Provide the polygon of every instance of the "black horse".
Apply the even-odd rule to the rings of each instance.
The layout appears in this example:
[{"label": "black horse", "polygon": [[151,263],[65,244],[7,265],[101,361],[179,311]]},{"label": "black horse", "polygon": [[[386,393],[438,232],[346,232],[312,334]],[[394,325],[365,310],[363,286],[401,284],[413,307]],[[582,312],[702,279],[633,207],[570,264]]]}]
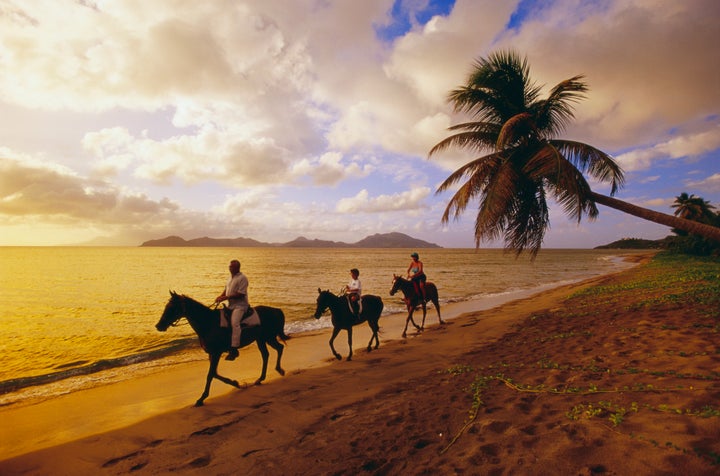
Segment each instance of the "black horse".
[{"label": "black horse", "polygon": [[348,361],[352,360],[352,327],[366,321],[373,332],[367,347],[369,353],[372,349],[372,343],[375,339],[375,350],[379,347],[378,333],[379,329],[379,321],[384,305],[380,297],[372,295],[362,295],[361,300],[361,313],[357,318],[350,309],[346,296],[337,296],[328,290],[322,291],[318,288],[317,306],[314,316],[317,320],[329,308],[331,312],[331,318],[333,330],[329,343],[332,353],[337,360],[341,360],[342,356],[336,352],[333,344],[334,340],[341,330],[345,329],[348,334],[348,342],[349,350]]},{"label": "black horse", "polygon": [[[440,325],[445,323],[441,317],[438,293],[437,287],[431,282],[425,282],[425,300],[416,290],[414,284],[410,281],[403,278],[401,276],[393,275],[393,284],[389,294],[392,296],[399,290],[403,293],[408,312],[405,328],[401,337],[405,338],[407,329],[409,322],[413,324],[417,330],[423,330],[426,316],[426,303],[432,301],[436,309]],[[414,310],[421,305],[423,312],[423,317],[421,326],[417,325],[413,318]]]},{"label": "black horse", "polygon": [[[211,383],[214,378],[240,389],[238,382],[222,376],[217,373],[218,364],[222,354],[231,348],[231,327],[220,327],[220,309],[212,309],[184,295],[180,295],[171,291],[171,296],[160,319],[156,325],[156,330],[164,332],[184,316],[199,337],[200,344],[209,356],[210,364],[203,393],[194,406],[202,406],[204,401],[208,396]],[[286,373],[281,367],[281,359],[284,347],[277,339],[278,337],[284,341],[290,338],[284,332],[285,316],[281,309],[265,306],[254,306],[262,322],[259,326],[244,328],[241,335],[241,348],[256,342],[263,359],[261,376],[256,380],[255,385],[259,385],[265,379],[269,355],[267,344],[275,349],[278,355],[275,369],[281,376]]]}]

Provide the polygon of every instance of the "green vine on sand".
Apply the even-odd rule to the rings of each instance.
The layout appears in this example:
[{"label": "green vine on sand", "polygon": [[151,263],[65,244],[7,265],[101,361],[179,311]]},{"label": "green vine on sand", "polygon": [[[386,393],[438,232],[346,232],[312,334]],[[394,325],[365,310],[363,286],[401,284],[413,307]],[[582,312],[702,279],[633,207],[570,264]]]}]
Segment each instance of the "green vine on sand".
[{"label": "green vine on sand", "polygon": [[[502,374],[495,375],[478,375],[471,384],[469,389],[472,395],[472,401],[467,420],[448,444],[439,453],[444,454],[476,420],[480,409],[484,404],[482,396],[491,381],[501,382],[507,387],[519,393],[528,393],[558,395],[585,395],[623,393],[640,393],[644,392],[665,393],[683,391],[707,390],[695,386],[668,388],[656,388],[652,385],[638,384],[628,387],[609,389],[602,389],[590,384],[586,389],[579,387],[567,387],[563,389],[516,384],[509,378]],[[600,401],[595,408],[590,404],[586,405],[582,404],[575,407],[565,415],[576,421],[582,415],[589,417],[599,416],[603,413],[609,414],[608,419],[616,427],[622,422],[628,410],[608,402]],[[656,408],[645,405],[645,407],[657,411],[683,414],[702,417],[720,417],[720,410],[705,406],[699,411],[672,409],[665,405]],[[469,366],[455,366],[446,371],[453,375],[460,375],[474,370]],[[633,402],[629,411],[638,412],[639,408],[638,402]]]}]

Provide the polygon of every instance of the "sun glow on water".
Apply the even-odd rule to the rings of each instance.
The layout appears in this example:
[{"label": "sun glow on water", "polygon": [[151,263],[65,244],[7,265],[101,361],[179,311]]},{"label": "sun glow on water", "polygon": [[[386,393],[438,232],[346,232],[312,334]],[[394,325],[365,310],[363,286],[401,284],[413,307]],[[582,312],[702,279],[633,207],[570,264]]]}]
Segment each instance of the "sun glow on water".
[{"label": "sun glow on water", "polygon": [[[156,332],[155,327],[172,290],[209,305],[222,290],[228,275],[227,262],[237,257],[250,281],[249,294],[251,303],[280,307],[286,315],[286,329],[290,334],[329,326],[329,319],[313,319],[318,287],[338,293],[348,280],[350,268],[359,267],[365,293],[379,295],[385,303],[385,314],[403,312],[404,306],[399,296],[389,297],[393,274],[404,275],[410,260],[408,249],[218,248],[68,247],[0,247],[0,351],[5,357],[0,373],[0,385],[36,378],[63,377],[104,368],[120,367],[143,360],[165,358],[183,349],[196,347],[195,335],[188,326],[177,327],[170,333]],[[517,290],[526,290],[589,277],[616,269],[619,263],[605,259],[610,252],[586,250],[544,250],[533,263],[526,256],[518,259],[499,250],[445,249],[418,250],[429,278],[438,285],[441,303],[489,299]]]}]

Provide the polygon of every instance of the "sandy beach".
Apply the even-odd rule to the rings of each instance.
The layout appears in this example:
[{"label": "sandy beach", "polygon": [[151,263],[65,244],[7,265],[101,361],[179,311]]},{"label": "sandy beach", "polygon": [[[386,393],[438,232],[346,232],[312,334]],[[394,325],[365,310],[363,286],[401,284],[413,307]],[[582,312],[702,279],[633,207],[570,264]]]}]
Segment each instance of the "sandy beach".
[{"label": "sandy beach", "polygon": [[[284,361],[285,377],[270,372],[266,383],[237,390],[216,381],[204,408],[191,407],[203,387],[206,364],[186,364],[112,385],[76,392],[47,402],[2,410],[0,474],[74,475],[85,474],[514,474],[711,475],[720,472],[720,358],[719,315],[716,298],[699,295],[693,279],[664,279],[670,267],[642,264],[624,272],[550,290],[492,308],[464,313],[440,327],[434,309],[429,310],[425,331],[401,339],[403,316],[381,320],[381,346],[376,352],[364,351],[370,335],[365,325],[355,328],[353,361],[334,361],[327,346],[330,330],[289,340]],[[259,373],[259,356],[255,348],[247,348],[237,363],[221,363],[220,373],[250,383]],[[43,440],[43,429],[63,420],[68,433]],[[344,355],[348,354],[345,333],[340,333],[335,346]],[[158,414],[128,425],[132,415]],[[648,262],[650,254],[637,257]]]}]

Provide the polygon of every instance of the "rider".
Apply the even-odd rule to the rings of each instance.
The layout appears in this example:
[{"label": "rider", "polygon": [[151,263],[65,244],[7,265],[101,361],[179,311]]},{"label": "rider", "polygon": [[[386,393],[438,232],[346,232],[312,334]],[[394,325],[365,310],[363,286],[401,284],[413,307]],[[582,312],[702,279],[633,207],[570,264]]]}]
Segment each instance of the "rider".
[{"label": "rider", "polygon": [[423,270],[423,263],[419,260],[419,256],[417,252],[414,252],[410,255],[412,259],[407,271],[407,275],[413,284],[416,292],[420,295],[424,302],[426,299],[425,287],[426,277]]},{"label": "rider", "polygon": [[356,267],[350,270],[351,279],[345,289],[345,293],[349,300],[353,311],[356,317],[360,314],[360,299],[362,291],[362,285],[359,279],[359,271]]},{"label": "rider", "polygon": [[247,294],[248,283],[248,279],[240,270],[241,265],[239,261],[235,259],[230,262],[228,267],[231,275],[228,279],[223,293],[216,298],[214,302],[219,303],[225,300],[229,301],[227,307],[232,311],[231,318],[232,333],[231,348],[225,360],[235,360],[239,355],[239,350],[241,338],[241,322],[242,318],[249,307],[249,302]]}]

